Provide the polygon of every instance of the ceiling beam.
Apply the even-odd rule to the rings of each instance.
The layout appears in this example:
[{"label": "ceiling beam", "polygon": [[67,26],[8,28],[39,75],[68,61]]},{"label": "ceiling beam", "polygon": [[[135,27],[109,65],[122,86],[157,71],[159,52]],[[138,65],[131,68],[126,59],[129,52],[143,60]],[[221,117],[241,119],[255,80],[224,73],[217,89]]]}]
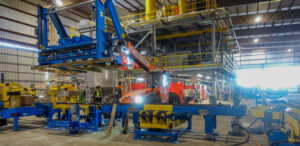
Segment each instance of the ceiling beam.
[{"label": "ceiling beam", "polygon": [[264,2],[271,1],[269,0],[217,0],[218,7],[227,7],[239,5],[242,5],[254,3]]},{"label": "ceiling beam", "polygon": [[137,10],[141,9],[137,7],[127,0],[124,0],[124,2],[125,2],[132,7]]},{"label": "ceiling beam", "polygon": [[119,2],[115,0],[114,2],[116,3],[123,8],[129,11],[133,11]]},{"label": "ceiling beam", "polygon": [[[260,38],[259,37],[259,42],[257,43],[270,43],[274,42],[274,43],[282,41],[295,41],[299,40],[300,36],[300,35],[285,35],[281,36],[271,36]],[[238,41],[241,46],[245,44],[250,45],[252,44],[255,45],[257,44],[253,42],[254,38],[238,38]]]},{"label": "ceiling beam", "polygon": [[277,12],[273,12],[261,14],[256,14],[240,16],[234,16],[232,17],[232,21],[234,25],[245,24],[256,24],[255,19],[258,15],[262,17],[261,21],[258,23],[272,22],[276,20],[290,19],[299,18],[300,18],[300,9],[296,9],[298,10],[285,11]]},{"label": "ceiling beam", "polygon": [[145,6],[140,2],[138,1],[140,0],[134,0],[139,6],[145,8]]},{"label": "ceiling beam", "polygon": [[260,35],[276,33],[283,33],[296,32],[300,32],[300,24],[295,24],[293,25],[276,26],[270,27],[254,28],[249,29],[245,29],[237,30],[235,31],[237,36],[243,36],[256,35]]}]

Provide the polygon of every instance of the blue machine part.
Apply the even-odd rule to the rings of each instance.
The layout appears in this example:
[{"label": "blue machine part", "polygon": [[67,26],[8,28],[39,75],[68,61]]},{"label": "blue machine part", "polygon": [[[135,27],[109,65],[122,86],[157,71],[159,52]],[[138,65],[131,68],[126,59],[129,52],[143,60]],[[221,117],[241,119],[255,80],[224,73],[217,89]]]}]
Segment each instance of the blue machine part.
[{"label": "blue machine part", "polygon": [[[112,64],[121,64],[121,56],[113,56],[112,44],[113,40],[118,39],[122,39],[124,35],[118,16],[117,12],[114,5],[113,0],[106,0],[104,4],[99,0],[95,0],[96,20],[96,39],[91,38],[83,35],[70,38],[65,29],[57,13],[55,12],[48,12],[48,9],[42,7],[38,4],[38,42],[40,50],[39,55],[38,61],[40,66],[43,65],[55,64],[64,63],[67,61],[71,61],[93,59],[95,60],[100,59],[104,59],[113,58]],[[47,32],[48,24],[47,20],[48,14],[56,29],[59,36],[60,36],[59,45],[48,46],[48,30]],[[104,32],[105,28],[105,8],[107,8],[112,20],[116,33],[117,37],[113,39],[111,33]],[[50,10],[53,11],[54,9]]]},{"label": "blue machine part", "polygon": [[285,146],[300,146],[300,144],[298,143],[289,143],[288,140],[288,136],[283,132],[279,130],[271,130],[273,131],[269,131],[267,134],[270,145]]},{"label": "blue machine part", "polygon": [[3,119],[8,119],[13,118],[14,123],[14,130],[18,130],[19,129],[18,125],[18,121],[20,117],[31,116],[37,116],[42,115],[43,111],[44,110],[34,107],[36,106],[28,107],[23,107],[11,108],[7,109],[3,108],[3,104],[1,101],[0,106],[0,107],[2,106],[0,113],[0,118]]},{"label": "blue machine part", "polygon": [[[64,114],[61,113],[63,112],[59,109],[54,109],[50,106],[49,113],[49,114],[47,118],[47,128],[52,129],[65,130],[69,130],[70,135],[71,134],[76,134],[80,132],[96,132],[101,125],[102,118],[101,117],[101,110],[97,109],[96,106],[91,106],[89,107],[89,111],[90,111],[88,115],[82,116],[80,114],[80,110],[81,110],[78,105],[79,104],[75,104],[78,106],[76,112],[71,112],[70,110],[66,110]],[[87,122],[80,122],[81,118],[85,118]],[[53,117],[56,113],[57,119],[58,120],[54,120]],[[76,116],[78,118],[76,119],[72,119],[72,115]]]}]

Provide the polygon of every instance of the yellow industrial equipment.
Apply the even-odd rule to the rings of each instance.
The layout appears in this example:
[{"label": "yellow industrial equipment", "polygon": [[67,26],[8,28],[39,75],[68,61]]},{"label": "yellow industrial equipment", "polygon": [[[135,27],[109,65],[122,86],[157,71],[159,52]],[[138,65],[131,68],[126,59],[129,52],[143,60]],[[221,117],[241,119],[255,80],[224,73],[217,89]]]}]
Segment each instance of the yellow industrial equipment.
[{"label": "yellow industrial equipment", "polygon": [[59,85],[51,87],[50,89],[46,94],[50,96],[53,103],[54,104],[58,103],[56,102],[67,103],[77,103],[77,102],[79,99],[79,95],[80,93],[74,85],[70,84],[61,84],[63,85]]},{"label": "yellow industrial equipment", "polygon": [[174,128],[181,124],[185,122],[186,121],[180,118],[176,119],[172,119],[172,115],[173,107],[172,105],[144,105],[144,110],[140,111],[140,127],[143,128],[163,129],[169,129]]},{"label": "yellow industrial equipment", "polygon": [[[266,110],[269,110],[273,108],[270,106],[256,106],[258,107],[253,107],[248,110],[248,114],[251,116],[260,118],[264,118],[265,114],[264,116]],[[280,120],[281,118],[281,112],[275,111],[277,112],[273,111],[275,112],[272,112],[272,119],[275,120]]]},{"label": "yellow industrial equipment", "polygon": [[177,15],[177,7],[178,9],[177,5],[167,5],[163,7],[163,17],[165,17]]},{"label": "yellow industrial equipment", "polygon": [[[71,84],[63,84],[55,86],[54,86],[49,89],[46,90],[45,95],[51,98],[51,100],[53,104],[53,109],[61,109],[64,114],[66,110],[70,109],[70,104],[68,103],[77,103],[79,102],[79,98],[80,92],[81,91],[77,90],[77,87]],[[87,110],[88,112],[88,106],[86,105],[80,105],[80,108],[83,108]]]},{"label": "yellow industrial equipment", "polygon": [[0,102],[3,102],[4,104],[4,108],[11,108],[25,106],[31,105],[33,104],[34,96],[37,96],[37,91],[32,84],[31,88],[26,88],[23,86],[19,84],[11,82],[7,83],[1,83],[0,86]]},{"label": "yellow industrial equipment", "polygon": [[146,0],[146,20],[156,19],[156,0]]}]

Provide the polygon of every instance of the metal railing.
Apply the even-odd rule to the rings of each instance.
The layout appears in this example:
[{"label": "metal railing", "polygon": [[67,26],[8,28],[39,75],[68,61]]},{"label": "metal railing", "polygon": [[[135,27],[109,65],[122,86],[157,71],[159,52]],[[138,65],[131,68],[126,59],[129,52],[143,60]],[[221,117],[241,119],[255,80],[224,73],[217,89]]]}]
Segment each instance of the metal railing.
[{"label": "metal railing", "polygon": [[177,16],[183,14],[205,10],[214,9],[218,8],[217,7],[217,5],[216,0],[203,0],[195,2],[190,2],[185,6],[186,8],[184,11],[180,12],[182,14],[179,14],[179,9],[177,5],[167,5],[162,9],[152,11],[148,12],[141,13],[125,16],[119,18],[122,24],[127,25],[138,22],[144,22],[150,20],[156,19],[169,18],[173,16]]},{"label": "metal railing", "polygon": [[[172,55],[164,56],[157,58],[157,60],[154,64],[155,66],[167,69],[172,69],[197,68],[201,68],[199,69],[209,66],[215,68],[223,68],[231,72],[235,72],[237,68],[237,66],[235,62],[230,58],[228,54],[222,51],[220,52],[207,52],[190,54],[186,54]],[[213,55],[215,53],[216,58],[214,60]]]}]

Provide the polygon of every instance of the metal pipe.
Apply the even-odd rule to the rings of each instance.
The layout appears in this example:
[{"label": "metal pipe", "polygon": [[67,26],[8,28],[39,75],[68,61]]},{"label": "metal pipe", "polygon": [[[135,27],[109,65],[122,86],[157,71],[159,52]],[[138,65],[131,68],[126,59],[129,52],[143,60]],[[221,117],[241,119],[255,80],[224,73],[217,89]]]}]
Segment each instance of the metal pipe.
[{"label": "metal pipe", "polygon": [[180,15],[186,13],[187,13],[187,8],[188,0],[178,0],[178,4],[179,12]]},{"label": "metal pipe", "polygon": [[88,0],[90,1],[86,1],[81,3],[74,4],[67,6],[59,8],[55,10],[49,11],[48,14],[52,13],[57,12],[63,11],[71,8],[78,7],[79,6],[88,4],[93,3],[96,1],[94,0]]},{"label": "metal pipe", "polygon": [[146,0],[146,20],[156,19],[156,0]]},{"label": "metal pipe", "polygon": [[216,53],[215,55],[216,51],[216,28],[215,15],[213,12],[211,18],[212,16],[212,26],[211,24],[212,30],[211,36],[212,38],[212,46],[213,58],[213,62],[217,61],[216,60]]}]

